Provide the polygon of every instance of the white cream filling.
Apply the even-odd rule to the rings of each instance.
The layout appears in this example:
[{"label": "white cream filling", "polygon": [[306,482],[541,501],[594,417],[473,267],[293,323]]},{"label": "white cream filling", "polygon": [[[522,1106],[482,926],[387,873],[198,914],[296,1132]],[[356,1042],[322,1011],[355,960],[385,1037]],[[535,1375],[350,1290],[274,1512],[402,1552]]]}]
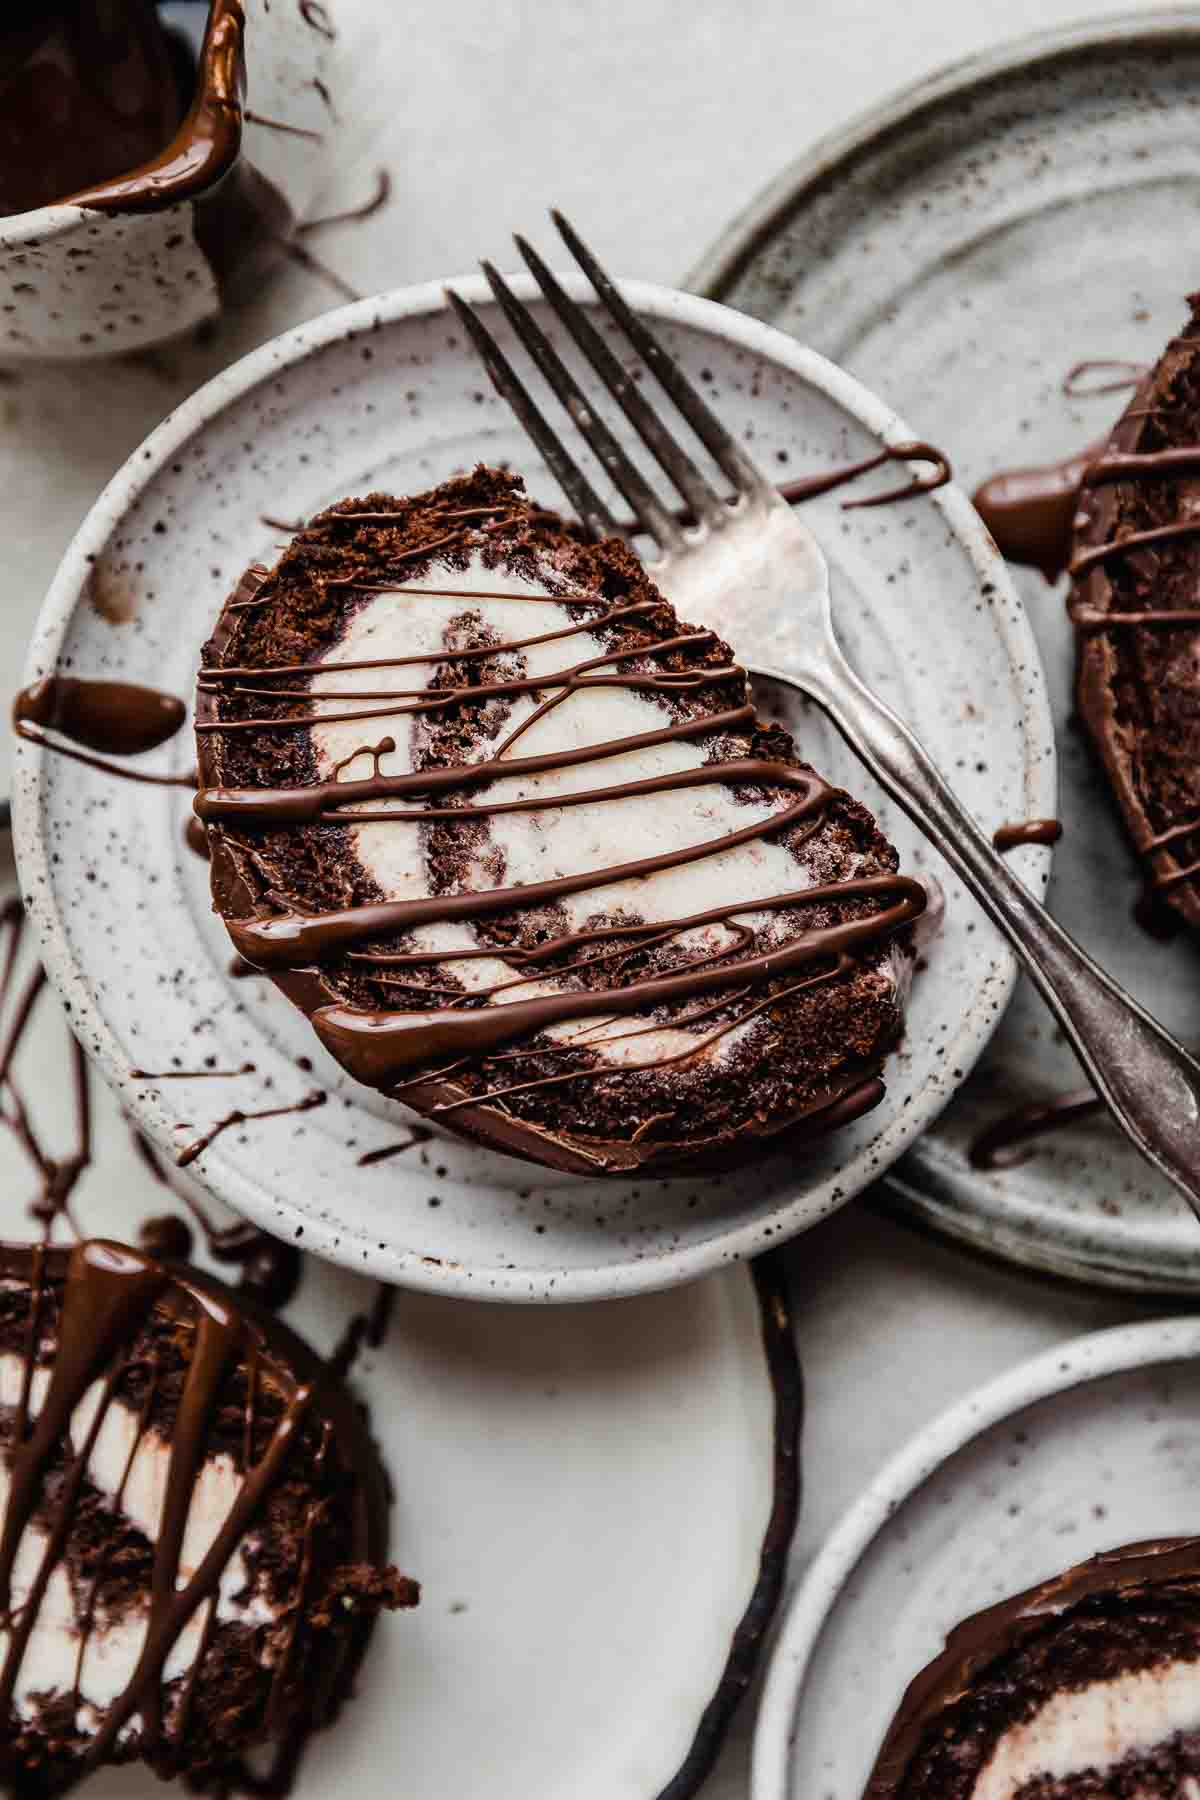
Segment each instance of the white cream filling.
[{"label": "white cream filling", "polygon": [[[721,781],[706,785],[571,807],[490,816],[487,848],[504,854],[504,871],[499,880],[475,857],[465,873],[463,887],[478,890],[534,883],[636,861],[722,838],[786,809],[794,800],[790,790],[760,805],[739,803]],[[478,597],[483,589],[530,595],[547,589],[511,573],[486,569],[477,559],[466,572],[438,571],[411,585],[416,589],[468,589],[473,599],[414,598],[412,594],[379,594],[357,611],[322,659],[329,669],[313,678],[310,691],[349,694],[390,686],[420,689],[438,672],[436,662],[395,669],[346,670],[345,662],[441,651],[449,619],[471,608],[504,642],[567,628],[573,623],[564,605]],[[745,905],[810,885],[810,876],[783,845],[755,840],[640,878],[606,882],[560,901],[570,929],[582,929],[590,917],[624,908],[653,923],[730,905]],[[528,729],[506,755],[517,759],[660,730],[671,721],[654,696],[623,688],[592,687],[574,693]],[[677,740],[547,773],[497,779],[487,788],[488,800],[503,801],[578,792],[700,767],[706,758],[700,741]],[[356,853],[383,893],[396,900],[430,893],[417,823],[372,823],[355,828]],[[315,726],[313,750],[323,777],[357,750],[390,735],[398,748],[380,760],[385,775],[412,771],[420,714]],[[696,1033],[667,1029],[595,1045],[599,1056],[615,1065],[656,1059],[696,1048]],[[582,630],[522,652],[529,677],[548,676],[603,653],[601,640]],[[497,957],[448,964],[466,987],[480,992],[520,976],[521,970]],[[449,922],[422,927],[413,934],[418,946],[441,950],[478,947],[469,925]],[[484,761],[547,697],[517,695],[495,741],[474,747],[474,760]],[[717,923],[677,940],[681,955],[731,948],[738,934]],[[497,1003],[558,992],[551,982],[529,980],[497,997]],[[554,1027],[554,1037],[607,1036],[605,1021]],[[754,1022],[718,1038],[706,1054],[726,1058]],[[770,929],[772,915],[761,910],[738,914],[741,923]],[[365,756],[340,771],[344,781],[371,773]],[[330,702],[330,710],[343,710],[352,701]],[[384,703],[363,701],[364,712]]]},{"label": "white cream filling", "polygon": [[[1134,1752],[1147,1752],[1181,1732],[1200,1730],[1200,1662],[1177,1662],[1099,1682],[1082,1690],[1055,1694],[1028,1720],[1009,1729],[998,1741],[972,1790],[972,1800],[1009,1800],[1037,1775],[1059,1780],[1093,1769],[1103,1774]],[[1180,1800],[1200,1800],[1186,1790]]]},{"label": "white cream filling", "polygon": [[[154,1543],[161,1527],[169,1464],[169,1446],[154,1433],[145,1433],[138,1444],[138,1417],[116,1400],[108,1407],[88,1457],[88,1478],[104,1497],[114,1502],[123,1480],[120,1514]],[[80,1623],[65,1566],[60,1562],[53,1568],[20,1664],[13,1701],[23,1718],[35,1716],[34,1697],[74,1688],[80,1640]],[[148,1628],[148,1611],[132,1609],[114,1620],[98,1614],[92,1625],[79,1673],[81,1728],[95,1731],[105,1711],[124,1690],[137,1666]],[[225,1454],[206,1459],[193,1485],[176,1584],[185,1587],[217,1536],[241,1489],[242,1477]],[[223,1571],[215,1601],[217,1619],[252,1626],[273,1621],[279,1613],[252,1584],[242,1551],[237,1549]],[[11,1584],[11,1605],[16,1613],[32,1590],[49,1541],[39,1523],[28,1525],[17,1549]],[[165,1682],[185,1673],[196,1657],[211,1602],[199,1607],[173,1645],[164,1668]],[[70,1439],[77,1448],[85,1442],[104,1394],[102,1382],[91,1383],[72,1415]],[[19,1405],[24,1362],[17,1354],[0,1354],[0,1406]],[[38,1368],[30,1385],[30,1418],[41,1412],[51,1372]],[[6,1513],[11,1484],[10,1470],[0,1461],[0,1518]],[[0,1664],[7,1653],[9,1633],[0,1627]]]}]

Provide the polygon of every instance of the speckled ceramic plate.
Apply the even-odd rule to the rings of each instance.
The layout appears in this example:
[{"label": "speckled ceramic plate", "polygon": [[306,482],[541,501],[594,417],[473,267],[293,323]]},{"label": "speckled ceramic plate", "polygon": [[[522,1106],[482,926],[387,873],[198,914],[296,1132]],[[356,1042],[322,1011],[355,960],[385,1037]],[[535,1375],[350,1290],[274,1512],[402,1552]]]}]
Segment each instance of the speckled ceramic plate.
[{"label": "speckled ceramic plate", "polygon": [[[195,1168],[234,1209],[336,1260],[406,1285],[489,1298],[575,1300],[663,1287],[759,1251],[830,1212],[880,1172],[931,1122],[974,1062],[1009,994],[1014,966],[947,875],[947,924],[916,987],[904,1049],[889,1065],[889,1095],[877,1111],[798,1158],[777,1156],[739,1174],[708,1181],[580,1182],[444,1138],[364,1167],[361,1158],[404,1140],[406,1116],[398,1105],[355,1085],[322,1054],[305,1021],[262,980],[231,981],[229,942],[209,908],[205,867],[182,845],[187,792],[125,784],[22,744],[16,759],[16,830],[22,881],[49,968],[89,1049],[151,1138],[176,1153],[227,1112],[279,1108],[319,1086],[331,1102],[311,1113],[252,1121],[218,1138]],[[248,561],[273,558],[279,534],[262,516],[300,517],[349,492],[420,489],[479,459],[512,461],[547,500],[556,495],[450,319],[438,287],[368,301],[286,334],[211,383],[173,415],[117,475],[82,526],[49,595],[31,648],[27,679],[55,667],[119,676],[190,694],[201,646],[233,581]],[[1048,811],[1053,801],[1053,747],[1035,646],[1003,567],[964,497],[951,489],[907,504],[844,514],[834,493],[808,512],[832,559],[839,624],[859,665],[909,718],[988,823]],[[890,411],[820,358],[731,311],[660,289],[629,289],[767,467],[796,472],[828,466],[909,434]],[[863,792],[895,832],[907,867],[936,867],[924,844],[862,777],[853,758],[814,715],[801,723],[801,741],[819,766]],[[223,1070],[253,1062],[255,1073],[228,1080],[140,1080],[132,1070],[201,1069],[209,1056]],[[191,746],[181,737],[155,760],[186,768]],[[1030,878],[1045,876],[1046,852],[1027,851]],[[916,617],[944,619],[944,632],[913,631]],[[482,282],[456,284],[482,301]]]},{"label": "speckled ceramic plate", "polygon": [[[743,1678],[772,1607],[795,1514],[794,1434],[799,1396],[785,1301],[759,1265],[761,1315],[750,1273],[739,1268],[661,1296],[567,1310],[501,1309],[424,1295],[398,1295],[382,1346],[362,1353],[353,1373],[394,1483],[391,1552],[424,1586],[419,1610],[381,1619],[353,1701],[335,1728],[312,1741],[294,1800],[394,1800],[398,1792],[435,1800],[561,1800],[565,1768],[578,1800],[686,1800],[715,1752],[745,1680],[722,1683],[735,1635]],[[148,1171],[111,1095],[93,1081],[93,1164],[77,1188],[74,1210],[83,1231],[135,1241],[144,1220],[187,1211]],[[42,996],[14,1071],[47,1154],[65,1157],[75,1144],[68,1030],[53,992]],[[324,1354],[374,1302],[377,1284],[311,1257],[285,1317]],[[0,1237],[28,1238],[37,1228],[25,1209],[39,1182],[12,1132],[0,1129]],[[152,1800],[166,1791],[149,1772],[118,1770],[88,1781],[94,1800]],[[14,885],[5,836],[0,836],[0,899]],[[747,1642],[737,1626],[753,1601],[756,1622]],[[9,1031],[15,994],[0,1006],[0,1033]],[[196,1258],[229,1280],[238,1273],[205,1257],[202,1244]],[[33,959],[23,953],[16,991],[22,990]],[[218,1225],[230,1217],[208,1201]]]},{"label": "speckled ceramic plate", "polygon": [[978,1391],[923,1430],[876,1478],[830,1537],[794,1598],[772,1657],[755,1739],[752,1800],[858,1800],[908,1681],[940,1651],[947,1632],[961,1619],[1101,1551],[1150,1537],[1196,1532],[1200,1447],[1200,1321],[1186,1319],[1142,1324],[1090,1335],[1045,1353]]},{"label": "speckled ceramic plate", "polygon": [[[777,182],[691,278],[694,285],[798,335],[884,391],[920,432],[945,447],[965,488],[1002,466],[1050,461],[1101,436],[1125,402],[1120,393],[1072,401],[1061,393],[1063,375],[1081,358],[1154,359],[1185,314],[1184,296],[1200,285],[1195,225],[1200,212],[1200,12],[1183,10],[1074,28],[991,53],[905,94],[817,149]],[[1012,1108],[1081,1085],[1078,1067],[1029,984],[1022,982],[999,1033],[955,1102],[892,1174],[905,1209],[972,1243],[1034,1266],[1113,1285],[1193,1292],[1200,1288],[1200,1229],[1186,1206],[1102,1120],[1076,1126],[1045,1142],[1021,1166],[983,1174],[970,1169],[967,1151],[980,1130]],[[1174,1032],[1194,1040],[1200,1015],[1200,965],[1192,942],[1156,943],[1132,921],[1140,882],[1102,779],[1072,719],[1073,650],[1061,595],[1032,570],[1013,570],[1041,648],[1056,718],[1066,833],[1057,851],[1049,906],[1103,963]]]}]

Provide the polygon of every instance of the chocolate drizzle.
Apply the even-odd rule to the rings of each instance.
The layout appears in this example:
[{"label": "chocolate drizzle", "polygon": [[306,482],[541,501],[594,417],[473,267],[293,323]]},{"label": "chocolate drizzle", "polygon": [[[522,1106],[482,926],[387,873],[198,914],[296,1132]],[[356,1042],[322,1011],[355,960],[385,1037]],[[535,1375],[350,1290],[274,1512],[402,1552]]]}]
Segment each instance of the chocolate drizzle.
[{"label": "chocolate drizzle", "polygon": [[[306,652],[313,640],[273,625],[278,576],[252,569],[229,602],[198,682],[197,733],[204,776],[194,809],[217,844],[213,887],[238,953],[302,1000],[322,1040],[354,1075],[478,1135],[485,1107],[507,1122],[511,1100],[577,1084],[689,1066],[730,1033],[820,987],[846,981],[924,908],[924,889],[876,862],[836,879],[652,923],[625,916],[526,936],[509,922],[616,883],[642,882],[766,839],[798,845],[827,827],[843,800],[811,771],[774,752],[749,703],[745,674],[711,632],[680,626],[631,558],[602,580],[583,572],[587,557],[613,556],[613,549],[561,552],[548,590],[463,587],[452,574],[477,548],[499,570],[511,538],[570,543],[556,520],[523,503],[513,482],[482,473],[423,501],[371,497],[311,520],[280,568],[298,558],[320,572],[312,591],[341,608],[384,593],[399,607],[447,603],[447,619],[482,620],[488,599],[567,613],[553,629],[498,633],[479,624],[418,653],[328,664]],[[407,824],[454,839],[504,815],[549,813],[713,787],[780,799],[746,825],[646,855],[516,884],[451,883],[414,898],[313,903],[306,887],[290,897],[285,880],[254,875],[263,843],[275,862],[295,833]],[[567,699],[591,688],[620,688],[659,701],[664,716],[657,728],[522,757],[518,739]],[[384,774],[380,759],[396,746],[366,740],[371,720],[412,716],[424,730],[454,734],[481,712],[500,719],[522,695],[533,708],[477,762],[461,755],[421,757],[408,773]],[[654,756],[649,775],[522,794],[522,779],[692,742],[730,746],[690,767]],[[613,1024],[640,1013],[646,1022],[615,1035],[635,1038],[665,1026],[688,1031],[689,1048],[616,1064],[598,1053],[614,1032],[552,1043],[545,1031],[571,1020]],[[875,1068],[852,1069],[791,1109],[790,1124],[852,1118],[881,1095]],[[815,494],[896,457],[932,461],[935,473],[877,498],[895,500],[944,480],[945,461],[927,446],[907,445],[798,485]],[[363,722],[364,742],[315,781],[307,744],[314,725]],[[540,673],[525,672],[523,652],[587,633],[599,651]],[[651,1151],[674,1112],[648,1109],[628,1125],[625,1167]],[[464,992],[450,974],[458,963],[497,957],[514,969],[513,979]],[[436,924],[467,925],[480,935],[477,947],[419,948],[411,934]],[[536,971],[560,992],[493,1004]],[[253,906],[225,907],[233,868],[260,894]],[[719,926],[719,948],[685,949],[688,934]],[[337,676],[377,671],[379,685],[344,688]],[[305,780],[261,779],[261,768],[305,770]],[[439,562],[448,568],[443,585],[413,586]],[[368,777],[340,779],[359,756],[373,760]],[[606,1166],[571,1146],[571,1168]],[[502,777],[516,798],[491,798],[486,787]],[[250,782],[222,779],[230,766],[252,773]]]},{"label": "chocolate drizzle", "polygon": [[1105,1105],[1090,1087],[1062,1093],[1048,1100],[1027,1104],[1001,1116],[977,1135],[968,1148],[968,1160],[973,1168],[983,1171],[996,1171],[1016,1166],[1027,1159],[1036,1140],[1056,1132],[1081,1119],[1104,1115]]},{"label": "chocolate drizzle", "polygon": [[1056,819],[1034,819],[1000,826],[993,834],[993,846],[1002,853],[1017,847],[1027,845],[1051,846],[1058,842],[1063,833],[1062,822]]},{"label": "chocolate drizzle", "polygon": [[[85,1054],[76,1039],[64,1027],[64,1044],[70,1069],[75,1117],[75,1146],[63,1156],[51,1155],[36,1131],[18,1079],[16,1064],[47,982],[39,962],[28,974],[15,1000],[0,1049],[0,1089],[6,1103],[0,1113],[0,1122],[13,1134],[35,1169],[40,1186],[28,1209],[40,1225],[44,1240],[49,1240],[56,1219],[61,1216],[78,1236],[70,1207],[75,1189],[92,1160],[90,1072]],[[0,974],[0,1012],[7,1009],[16,988],[18,961],[26,917],[20,900],[13,896],[0,910],[0,933],[5,945]]]},{"label": "chocolate drizzle", "polygon": [[1137,546],[1171,536],[1187,535],[1200,526],[1174,526],[1151,533],[1134,533],[1071,557],[1071,549],[1083,490],[1128,481],[1169,478],[1200,470],[1200,446],[1176,446],[1145,454],[1110,453],[1104,440],[1056,464],[1007,470],[990,478],[977,489],[972,500],[1005,558],[1038,568],[1052,582],[1066,570],[1077,576],[1097,562],[1127,553]]},{"label": "chocolate drizzle", "polygon": [[[199,1137],[176,1154],[176,1161],[179,1167],[187,1167],[209,1148],[227,1130],[252,1121],[282,1117],[309,1111],[325,1104],[328,1098],[326,1090],[318,1089],[310,1092],[297,1101],[275,1107],[248,1112],[238,1108],[232,1109]],[[272,1242],[260,1233],[256,1233],[268,1250]],[[212,1245],[214,1255],[221,1257],[222,1253],[215,1239]],[[230,1253],[229,1260],[241,1260],[240,1253]],[[240,1234],[241,1227],[230,1228]]]},{"label": "chocolate drizzle", "polygon": [[[136,756],[165,743],[179,731],[186,716],[185,704],[176,697],[151,688],[123,682],[49,675],[19,692],[13,704],[13,728],[17,735],[56,753],[117,776],[145,784],[195,787],[194,774],[159,774],[121,766],[107,758]],[[89,751],[105,752],[102,758]]]}]

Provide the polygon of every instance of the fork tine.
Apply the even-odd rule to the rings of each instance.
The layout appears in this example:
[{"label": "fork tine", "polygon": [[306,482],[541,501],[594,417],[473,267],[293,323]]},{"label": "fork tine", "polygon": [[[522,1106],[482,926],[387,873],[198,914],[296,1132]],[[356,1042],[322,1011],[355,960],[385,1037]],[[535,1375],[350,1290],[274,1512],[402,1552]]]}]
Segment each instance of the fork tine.
[{"label": "fork tine", "polygon": [[684,543],[681,527],[636,468],[611,431],[597,413],[545,334],[491,263],[484,261],[481,265],[496,298],[515,331],[565,410],[605,467],[607,473],[628,502],[643,529],[651,534],[663,550],[679,549]]},{"label": "fork tine", "polygon": [[497,390],[509,405],[541,453],[547,465],[586,528],[597,538],[623,535],[622,529],[571,457],[522,384],[499,346],[471,308],[453,290],[446,288],[446,296],[479,353]]},{"label": "fork tine", "polygon": [[619,324],[712,456],[740,492],[760,494],[771,486],[749,456],[744,452],[643,321],[632,310],[610,278],[561,212],[553,208],[550,214],[563,239],[614,320]]},{"label": "fork tine", "polygon": [[572,300],[532,245],[518,233],[513,239],[548,303],[568,331],[696,517],[718,526],[728,519],[725,504],[684,449],[675,440],[638,389],[630,371],[623,366],[580,305]]}]

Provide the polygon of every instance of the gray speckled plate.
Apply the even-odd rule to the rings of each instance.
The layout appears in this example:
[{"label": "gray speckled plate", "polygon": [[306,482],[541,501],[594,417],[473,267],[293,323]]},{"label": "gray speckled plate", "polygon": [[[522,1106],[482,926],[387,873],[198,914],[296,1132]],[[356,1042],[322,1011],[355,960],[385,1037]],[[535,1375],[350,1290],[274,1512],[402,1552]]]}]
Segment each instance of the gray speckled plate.
[{"label": "gray speckled plate", "polygon": [[908,1681],[940,1651],[947,1632],[963,1618],[1099,1552],[1152,1537],[1194,1533],[1200,1460],[1200,1323],[1188,1318],[1135,1325],[1087,1336],[1042,1354],[968,1397],[928,1426],[875,1478],[827,1541],[792,1602],[772,1657],[755,1739],[752,1800],[858,1800]]},{"label": "gray speckled plate", "polygon": [[[888,1098],[875,1113],[810,1150],[713,1181],[578,1182],[444,1138],[363,1168],[360,1156],[404,1139],[406,1116],[398,1105],[355,1085],[323,1055],[305,1021],[263,980],[231,981],[229,940],[209,909],[205,867],[182,847],[187,793],[125,784],[21,743],[16,760],[15,827],[23,887],[50,971],[87,1046],[149,1136],[176,1152],[234,1106],[247,1113],[295,1101],[318,1082],[331,1102],[307,1114],[250,1121],[219,1138],[194,1167],[235,1209],[331,1258],[408,1285],[499,1299],[574,1300],[667,1286],[752,1253],[810,1225],[877,1176],[937,1114],[987,1041],[1012,987],[1013,965],[946,871],[947,925],[916,988],[904,1050],[890,1065]],[[53,585],[31,648],[28,680],[56,666],[191,692],[200,647],[232,582],[251,559],[271,560],[278,535],[260,515],[300,517],[350,492],[419,489],[478,459],[513,461],[547,500],[557,497],[449,319],[439,287],[368,301],[291,332],[219,377],[170,417],[114,479],[85,522]],[[1036,648],[1003,566],[962,494],[946,489],[929,499],[844,514],[834,493],[808,513],[831,556],[839,619],[852,654],[957,776],[964,796],[989,823],[1048,810],[1054,802],[1053,746]],[[768,467],[807,471],[910,436],[893,414],[825,361],[736,313],[663,290],[631,286],[636,303],[663,322],[665,337]],[[925,844],[864,782],[853,759],[815,716],[802,723],[802,741],[818,765],[864,792],[893,830],[908,866],[934,866]],[[255,1073],[226,1080],[140,1080],[132,1070],[201,1069],[209,1056],[221,1070],[253,1062]],[[154,759],[186,768],[191,747],[181,738]],[[1030,879],[1045,879],[1046,852],[1024,852]],[[913,633],[914,617],[944,618],[945,631]],[[482,301],[482,282],[456,284]]]},{"label": "gray speckled plate", "polygon": [[[1124,402],[1120,394],[1068,401],[1061,378],[1082,357],[1153,360],[1185,314],[1183,296],[1200,285],[1200,11],[1178,11],[1073,28],[989,54],[902,95],[790,169],[691,277],[691,284],[799,336],[884,391],[921,434],[943,445],[967,489],[1000,466],[1052,460],[1102,435]],[[1184,1204],[1102,1120],[1070,1128],[1016,1168],[981,1175],[970,1168],[966,1152],[977,1131],[1011,1107],[1080,1085],[1079,1070],[1030,986],[1022,981],[1001,1030],[953,1105],[892,1175],[910,1209],[951,1233],[1025,1263],[1111,1285],[1200,1290],[1200,1229]],[[1061,595],[1033,571],[1013,570],[1042,651],[1058,729],[1064,823],[1048,900],[1053,911],[1171,1030],[1195,1039],[1200,1011],[1200,966],[1191,942],[1155,943],[1131,920],[1139,881],[1102,781],[1071,718],[1072,648]]]}]

